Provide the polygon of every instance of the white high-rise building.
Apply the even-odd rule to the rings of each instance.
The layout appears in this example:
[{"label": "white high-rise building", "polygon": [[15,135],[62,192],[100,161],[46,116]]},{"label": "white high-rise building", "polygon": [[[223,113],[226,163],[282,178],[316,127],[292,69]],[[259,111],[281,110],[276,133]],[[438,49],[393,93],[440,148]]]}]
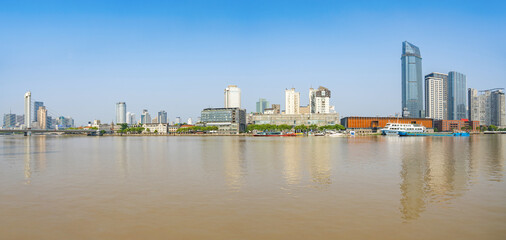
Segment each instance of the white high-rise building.
[{"label": "white high-rise building", "polygon": [[24,100],[24,108],[25,122],[26,128],[31,128],[31,92],[29,91],[25,93]]},{"label": "white high-rise building", "polygon": [[188,118],[187,123],[189,125],[193,125],[193,121],[192,118]]},{"label": "white high-rise building", "polygon": [[225,89],[224,94],[224,107],[227,108],[241,108],[241,90],[235,85],[230,85]]},{"label": "white high-rise building", "polygon": [[295,91],[295,88],[291,88],[293,89],[286,89],[285,92],[285,114],[299,114],[300,102],[300,93]]},{"label": "white high-rise building", "polygon": [[124,102],[119,102],[117,103],[116,104],[116,124],[127,123],[126,114],[126,103]]},{"label": "white high-rise building", "polygon": [[436,74],[430,74],[425,76],[425,106],[426,110],[425,111],[426,117],[439,120],[443,120],[445,112],[444,109],[444,90],[445,80],[440,75]]},{"label": "white high-rise building", "polygon": [[127,112],[126,117],[126,123],[130,125],[130,124],[134,124],[136,123],[135,114],[130,112]]},{"label": "white high-rise building", "polygon": [[331,108],[330,103],[331,91],[324,87],[320,86],[317,90],[310,88],[309,93],[309,103],[310,113],[330,113],[331,111],[330,106]]}]

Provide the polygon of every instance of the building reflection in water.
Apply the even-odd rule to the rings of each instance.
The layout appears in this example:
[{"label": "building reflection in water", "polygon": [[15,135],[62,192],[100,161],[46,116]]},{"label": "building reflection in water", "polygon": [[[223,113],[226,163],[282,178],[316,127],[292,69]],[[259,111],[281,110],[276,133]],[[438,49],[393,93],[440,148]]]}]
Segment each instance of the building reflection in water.
[{"label": "building reflection in water", "polygon": [[45,170],[47,166],[47,144],[47,140],[48,136],[42,135],[41,136],[37,136],[34,138],[36,147],[36,151],[34,156],[36,161],[34,163],[34,170],[35,172],[39,172]]},{"label": "building reflection in water", "polygon": [[[280,139],[285,141],[282,142],[283,150],[282,161],[284,164],[284,168],[283,172],[285,180],[287,184],[292,185],[300,183],[301,177],[301,155],[300,148],[303,147],[299,145],[299,139],[291,138],[285,139]],[[279,141],[279,139],[273,139],[273,141]]]},{"label": "building reflection in water", "polygon": [[487,175],[489,176],[489,180],[496,181],[502,181],[504,168],[503,166],[506,159],[505,152],[506,147],[506,143],[501,135],[494,135],[492,136],[482,136],[482,138],[486,138],[486,141],[482,141],[479,148],[486,149],[488,154],[486,163],[487,165]]},{"label": "building reflection in water", "polygon": [[400,210],[405,220],[417,219],[426,208],[428,204],[439,204],[446,203],[459,196],[463,195],[469,188],[472,172],[469,167],[473,165],[473,161],[469,152],[471,148],[469,138],[453,138],[447,137],[437,138],[405,138],[401,151],[402,160],[400,177],[402,181],[400,185],[401,195],[402,193]]},{"label": "building reflection in water", "polygon": [[121,173],[124,177],[128,176],[128,164],[129,160],[128,158],[129,154],[127,154],[128,148],[128,144],[129,138],[125,137],[120,137],[115,139],[115,148],[114,155],[116,159],[116,164],[117,168]]},{"label": "building reflection in water", "polygon": [[24,140],[25,147],[24,150],[25,159],[24,160],[24,172],[25,184],[30,184],[31,182],[31,154],[32,156],[31,149],[31,137],[25,137]]},{"label": "building reflection in water", "polygon": [[311,177],[313,182],[322,185],[329,185],[332,183],[331,178],[331,161],[330,144],[333,143],[326,139],[319,138],[314,140],[312,146],[313,151],[311,153],[312,156],[309,156],[309,159],[311,159],[310,168]]},{"label": "building reflection in water", "polygon": [[222,138],[222,154],[224,158],[225,172],[226,181],[228,186],[233,190],[240,190],[243,185],[244,177],[247,168],[245,158],[245,139],[241,137],[237,138],[233,137],[227,138]]}]

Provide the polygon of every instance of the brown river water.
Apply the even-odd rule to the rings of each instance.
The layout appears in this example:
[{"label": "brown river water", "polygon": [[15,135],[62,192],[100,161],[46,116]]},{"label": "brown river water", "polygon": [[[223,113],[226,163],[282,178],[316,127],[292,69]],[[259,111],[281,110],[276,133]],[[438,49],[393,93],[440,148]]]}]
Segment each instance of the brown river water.
[{"label": "brown river water", "polygon": [[506,239],[506,135],[479,135],[470,137],[384,137],[380,136],[347,138],[309,137],[275,138],[237,137],[174,137],[0,136],[0,239],[471,239]]}]

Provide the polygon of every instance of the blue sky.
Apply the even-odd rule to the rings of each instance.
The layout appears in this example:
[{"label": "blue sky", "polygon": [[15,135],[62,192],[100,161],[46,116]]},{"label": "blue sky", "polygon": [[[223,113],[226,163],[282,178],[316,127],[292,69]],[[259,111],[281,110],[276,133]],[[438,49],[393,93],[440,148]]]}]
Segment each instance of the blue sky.
[{"label": "blue sky", "polygon": [[331,102],[343,117],[354,115],[365,116],[388,115],[400,112],[401,99],[400,68],[401,42],[407,40],[420,47],[423,60],[423,73],[457,71],[467,74],[468,87],[484,89],[506,86],[506,4],[500,1],[38,1],[0,1],[0,113],[23,113],[23,93],[30,89],[34,99],[44,101],[46,106],[55,113],[72,116],[80,125],[95,118],[110,123],[115,117],[115,102],[127,101],[127,110],[138,115],[145,107],[154,115],[160,110],[166,110],[171,121],[177,116],[197,118],[204,107],[223,107],[223,89],[230,84],[237,84],[242,90],[242,104],[249,112],[255,110],[255,102],[260,98],[284,105],[284,89],[294,87],[301,92],[301,105],[307,104],[308,87],[324,86],[332,90]]}]

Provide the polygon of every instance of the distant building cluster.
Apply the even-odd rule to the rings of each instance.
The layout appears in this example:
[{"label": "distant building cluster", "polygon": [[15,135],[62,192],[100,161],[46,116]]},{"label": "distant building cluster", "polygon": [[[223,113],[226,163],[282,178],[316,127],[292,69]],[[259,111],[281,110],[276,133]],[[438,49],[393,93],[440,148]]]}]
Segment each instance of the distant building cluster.
[{"label": "distant building cluster", "polygon": [[67,117],[61,116],[57,114],[51,114],[47,108],[42,101],[32,101],[31,91],[24,94],[24,101],[25,107],[23,115],[18,115],[10,113],[8,114],[4,114],[3,128],[8,129],[23,129],[27,128],[34,129],[64,129],[74,127],[74,121],[71,117]]},{"label": "distant building cluster", "polygon": [[[399,121],[399,117],[348,117],[341,119],[331,102],[332,92],[327,88],[320,85],[317,89],[309,88],[307,104],[301,105],[300,93],[294,88],[285,89],[284,108],[278,103],[271,104],[266,98],[260,98],[256,104],[256,111],[248,114],[241,104],[241,89],[236,85],[228,85],[224,90],[224,106],[220,108],[204,108],[196,119],[188,118],[186,122],[177,116],[170,122],[167,111],[161,110],[152,116],[147,109],[143,109],[138,119],[136,113],[128,112],[126,102],[117,102],[115,124],[101,124],[99,120],[89,122],[88,127],[113,130],[116,125],[140,126],[160,132],[170,132],[182,126],[211,127],[220,133],[237,134],[246,131],[247,124],[264,124],[298,126],[303,125],[332,125],[341,123],[348,128],[359,129],[376,129],[385,125],[387,121]],[[421,124],[428,128],[436,127],[440,130],[462,128],[475,130],[477,127],[494,125],[500,128],[506,128],[506,112],[505,93],[503,88],[498,88],[486,90],[479,90],[472,88],[467,88],[467,78],[465,74],[454,71],[446,73],[432,72],[422,77],[422,59],[420,49],[412,43],[406,41],[402,43],[401,66],[401,110],[402,122]],[[53,129],[62,129],[74,127],[74,120],[70,117],[65,117],[53,112],[41,101],[32,101],[31,91],[24,94],[25,109],[22,115],[10,113],[4,115],[2,128]]]},{"label": "distant building cluster", "polygon": [[406,118],[410,117],[415,118],[431,118],[435,120],[458,120],[479,121],[481,125],[494,125],[502,127],[506,127],[506,108],[504,90],[503,88],[479,91],[472,88],[467,89],[467,79],[465,74],[454,71],[447,73],[443,73],[433,72],[425,76],[425,85],[423,89],[422,72],[422,60],[420,51],[418,47],[406,41],[402,46],[401,66],[402,68],[402,116]]}]

